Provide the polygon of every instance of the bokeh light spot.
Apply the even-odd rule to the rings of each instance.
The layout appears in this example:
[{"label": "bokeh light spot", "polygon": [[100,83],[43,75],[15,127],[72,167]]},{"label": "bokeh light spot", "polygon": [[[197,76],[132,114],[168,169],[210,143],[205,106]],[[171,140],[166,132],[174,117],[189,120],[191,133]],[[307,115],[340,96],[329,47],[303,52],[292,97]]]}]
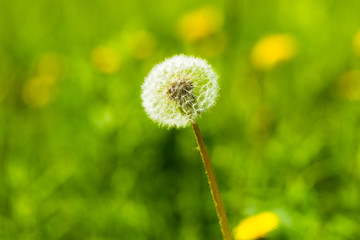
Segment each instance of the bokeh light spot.
[{"label": "bokeh light spot", "polygon": [[223,22],[223,16],[217,8],[211,7],[203,7],[203,8],[193,11],[188,12],[179,19],[177,28],[178,30],[178,34],[180,38],[187,42],[195,42],[210,36],[220,30],[222,26]]},{"label": "bokeh light spot", "polygon": [[280,219],[279,218],[275,213],[271,212],[263,212],[249,217],[241,221],[235,229],[234,231],[234,235],[236,240],[246,240],[257,239],[265,236],[265,235],[278,227],[280,223]]},{"label": "bokeh light spot", "polygon": [[296,55],[297,51],[297,43],[294,37],[290,35],[286,34],[273,34],[275,35],[270,35],[260,39],[255,45],[252,51],[251,56],[251,60],[254,67],[259,70],[270,70],[278,64],[285,61],[292,59]]},{"label": "bokeh light spot", "polygon": [[116,51],[112,48],[107,46],[98,46],[92,51],[91,56],[91,61],[93,65],[93,66],[98,72],[108,74],[114,73],[118,71],[120,67],[121,64],[119,56]]},{"label": "bokeh light spot", "polygon": [[352,101],[356,101],[360,100],[360,71],[358,70],[354,70],[345,73],[341,75],[337,83],[337,92],[340,97],[347,100]]},{"label": "bokeh light spot", "polygon": [[36,77],[35,77],[28,80],[24,85],[22,95],[25,104],[29,105],[27,106],[38,108],[43,107],[48,104],[51,100],[53,100],[56,94],[56,90],[55,85],[56,81],[54,77],[44,75]]}]

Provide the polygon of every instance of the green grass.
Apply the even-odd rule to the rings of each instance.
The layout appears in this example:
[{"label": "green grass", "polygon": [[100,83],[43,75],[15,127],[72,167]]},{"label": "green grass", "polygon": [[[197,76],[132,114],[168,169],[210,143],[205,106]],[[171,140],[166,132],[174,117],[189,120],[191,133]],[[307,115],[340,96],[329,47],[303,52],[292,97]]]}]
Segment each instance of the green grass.
[{"label": "green grass", "polygon": [[[339,87],[339,80],[343,73],[360,69],[360,62],[353,50],[352,41],[360,26],[360,2],[307,0],[296,2],[282,0],[260,1],[141,1],[31,1],[17,0],[0,2],[0,239],[46,240],[59,239],[107,239],[146,240],[157,239],[216,240],[222,238],[192,129],[172,130],[161,129],[148,118],[141,105],[140,86],[153,65],[174,54],[185,53],[208,59],[220,76],[220,97],[215,107],[203,115],[199,122],[212,161],[231,227],[250,214],[268,210],[276,212],[281,217],[282,224],[268,239],[299,239],[340,240],[360,238],[359,224],[360,208],[360,115],[359,100],[348,100]],[[251,50],[259,39],[273,33],[289,33],[298,41],[298,53],[296,57],[266,72],[255,71],[250,60]],[[218,8],[224,19],[222,27],[212,36],[197,43],[186,43],[177,35],[177,21],[183,14],[208,5]],[[30,98],[36,100],[26,100],[27,83],[40,75],[39,62],[46,53],[52,53],[58,61],[59,74],[53,82],[40,81]],[[119,59],[119,70],[109,74],[98,72],[91,61],[91,54],[97,46],[108,46]],[[152,36],[154,43],[150,52],[142,59],[136,59],[134,53],[144,45],[136,45],[135,37],[139,30],[144,30]],[[44,104],[37,105],[41,96]]]}]

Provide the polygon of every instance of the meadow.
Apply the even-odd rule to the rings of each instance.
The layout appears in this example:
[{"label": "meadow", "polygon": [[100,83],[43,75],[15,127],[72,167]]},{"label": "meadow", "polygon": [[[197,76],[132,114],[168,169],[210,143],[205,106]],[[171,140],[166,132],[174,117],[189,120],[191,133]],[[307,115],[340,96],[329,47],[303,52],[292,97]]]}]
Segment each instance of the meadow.
[{"label": "meadow", "polygon": [[154,65],[176,54],[193,55],[207,60],[219,76],[220,92],[217,103],[198,120],[215,172],[231,229],[235,228],[241,220],[263,211],[275,213],[280,219],[280,225],[267,235],[266,239],[339,240],[360,240],[360,1],[309,0],[295,1],[280,0],[168,1],[164,0],[146,1],[99,0],[79,1],[14,0],[0,2],[0,240],[115,240],[219,240],[221,234],[195,138],[191,128],[171,129],[161,128],[145,114],[140,96],[142,83]]}]

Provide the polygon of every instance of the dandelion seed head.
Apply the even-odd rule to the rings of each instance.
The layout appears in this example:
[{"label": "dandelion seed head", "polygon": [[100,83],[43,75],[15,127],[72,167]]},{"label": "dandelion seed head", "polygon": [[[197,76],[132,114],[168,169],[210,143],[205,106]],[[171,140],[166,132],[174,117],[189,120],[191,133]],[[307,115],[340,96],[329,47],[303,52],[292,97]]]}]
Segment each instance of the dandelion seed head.
[{"label": "dandelion seed head", "polygon": [[186,127],[192,123],[206,110],[214,105],[218,94],[219,85],[217,81],[218,77],[209,64],[204,60],[190,56],[178,55],[167,59],[153,68],[146,78],[142,86],[142,95],[143,105],[150,118],[162,126],[173,127]]}]

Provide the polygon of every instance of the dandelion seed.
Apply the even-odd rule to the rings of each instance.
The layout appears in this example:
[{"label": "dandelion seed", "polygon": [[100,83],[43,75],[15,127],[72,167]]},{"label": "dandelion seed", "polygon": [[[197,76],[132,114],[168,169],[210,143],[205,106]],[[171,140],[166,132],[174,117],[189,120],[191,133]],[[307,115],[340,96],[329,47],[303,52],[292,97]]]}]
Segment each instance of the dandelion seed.
[{"label": "dandelion seed", "polygon": [[144,107],[151,119],[163,126],[172,127],[185,127],[195,122],[196,118],[203,112],[215,104],[219,89],[217,81],[218,77],[209,64],[204,60],[189,56],[181,55],[177,55],[155,66],[146,78],[142,88],[142,98]]}]

